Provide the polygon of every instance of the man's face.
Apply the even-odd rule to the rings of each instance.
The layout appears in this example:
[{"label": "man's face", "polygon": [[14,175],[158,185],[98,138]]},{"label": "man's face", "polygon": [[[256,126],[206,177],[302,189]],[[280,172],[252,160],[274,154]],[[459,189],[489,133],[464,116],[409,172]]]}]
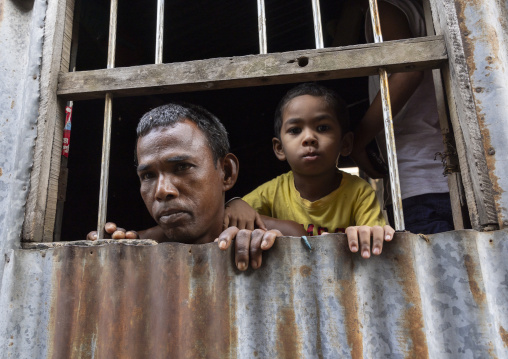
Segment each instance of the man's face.
[{"label": "man's face", "polygon": [[212,242],[221,232],[223,219],[224,197],[223,170],[219,160],[215,166],[212,153],[205,136],[193,121],[186,120],[171,127],[157,128],[137,140],[137,148],[138,164],[137,171],[141,185],[140,189],[141,195],[148,210],[170,241],[176,241],[186,243],[205,243]]}]

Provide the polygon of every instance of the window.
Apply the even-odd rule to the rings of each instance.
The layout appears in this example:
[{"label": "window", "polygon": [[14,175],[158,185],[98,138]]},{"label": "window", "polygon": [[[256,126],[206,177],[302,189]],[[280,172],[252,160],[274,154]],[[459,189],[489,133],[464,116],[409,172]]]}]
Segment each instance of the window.
[{"label": "window", "polygon": [[[59,0],[59,12],[67,15],[56,22],[62,31],[63,53],[56,50],[52,55],[61,72],[54,78],[56,96],[52,99],[57,119],[54,132],[43,140],[53,151],[48,171],[49,183],[32,186],[30,194],[31,198],[47,198],[44,206],[26,210],[24,240],[42,241],[82,239],[90,229],[96,228],[99,197],[104,99],[108,92],[113,97],[110,175],[107,219],[120,218],[134,228],[144,228],[152,224],[139,195],[138,182],[133,166],[133,149],[136,124],[141,115],[149,109],[174,99],[201,104],[219,117],[228,128],[233,152],[238,155],[241,165],[240,181],[229,195],[241,195],[285,169],[274,157],[271,148],[273,110],[281,97],[293,83],[308,81],[322,81],[339,92],[351,106],[352,117],[359,117],[368,105],[366,76],[376,74],[380,68],[393,72],[443,67],[447,92],[451,91],[451,75],[447,69],[446,38],[442,35],[383,43],[330,48],[325,27],[340,14],[341,6],[330,0],[270,0],[265,2],[267,55],[259,55],[258,9],[264,2],[209,1],[198,4],[182,0],[165,1],[162,64],[156,64],[157,2],[118,2],[115,68],[107,68],[110,6],[101,1]],[[65,101],[74,100],[67,180],[66,175],[67,160],[61,158],[59,150],[65,115]],[[316,49],[313,15],[320,4],[325,49]],[[450,183],[458,201],[466,202],[461,194],[460,175],[456,172]],[[488,215],[472,226],[485,225],[491,222]],[[455,217],[462,218],[461,205],[455,208]],[[441,104],[444,114],[446,103],[441,93]],[[425,1],[425,7],[430,16],[430,4]],[[68,71],[75,62],[76,72]],[[453,118],[455,110],[452,103],[450,111]],[[479,212],[470,206],[469,211]],[[256,182],[245,179],[256,178]]]}]

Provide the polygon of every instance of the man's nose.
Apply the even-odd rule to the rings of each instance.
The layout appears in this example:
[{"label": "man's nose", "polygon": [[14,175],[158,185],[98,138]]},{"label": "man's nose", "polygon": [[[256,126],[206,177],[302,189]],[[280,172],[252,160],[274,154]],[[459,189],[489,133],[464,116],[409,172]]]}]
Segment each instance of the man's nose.
[{"label": "man's nose", "polygon": [[315,145],[317,144],[317,137],[316,137],[314,132],[309,130],[308,130],[303,133],[303,139],[302,143],[304,146]]},{"label": "man's nose", "polygon": [[156,199],[161,201],[178,197],[179,193],[177,188],[174,182],[170,176],[159,176],[155,195]]}]

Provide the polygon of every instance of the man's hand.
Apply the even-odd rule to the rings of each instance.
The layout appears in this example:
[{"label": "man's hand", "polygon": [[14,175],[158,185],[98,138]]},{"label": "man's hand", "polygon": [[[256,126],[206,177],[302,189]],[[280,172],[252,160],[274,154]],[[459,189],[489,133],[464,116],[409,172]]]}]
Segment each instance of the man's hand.
[{"label": "man's hand", "polygon": [[235,259],[236,267],[241,271],[246,271],[250,263],[253,269],[258,269],[262,263],[262,251],[266,251],[272,247],[276,238],[283,235],[279,230],[269,230],[257,229],[252,231],[245,229],[240,230],[236,227],[229,227],[221,233],[219,237],[215,240],[218,244],[221,250],[226,250],[231,244],[234,238],[235,240]]},{"label": "man's hand", "polygon": [[[141,238],[136,231],[127,231],[124,229],[116,226],[116,224],[112,222],[109,222],[105,224],[104,230],[106,238],[119,239],[136,239]],[[90,240],[93,241],[97,239],[97,231],[92,231],[87,234],[86,240]]]},{"label": "man's hand", "polygon": [[370,226],[353,226],[346,228],[345,232],[347,236],[349,247],[352,252],[358,252],[360,243],[361,255],[364,258],[369,258],[370,256],[371,236],[373,245],[372,252],[375,256],[381,254],[384,241],[392,241],[395,230],[391,226],[385,225],[384,227],[378,226],[368,227]]},{"label": "man's hand", "polygon": [[252,231],[256,228],[267,229],[261,217],[249,204],[242,200],[243,199],[237,198],[239,199],[234,199],[227,203],[225,207],[223,226],[223,231],[229,227],[236,227],[240,229],[247,229]]}]

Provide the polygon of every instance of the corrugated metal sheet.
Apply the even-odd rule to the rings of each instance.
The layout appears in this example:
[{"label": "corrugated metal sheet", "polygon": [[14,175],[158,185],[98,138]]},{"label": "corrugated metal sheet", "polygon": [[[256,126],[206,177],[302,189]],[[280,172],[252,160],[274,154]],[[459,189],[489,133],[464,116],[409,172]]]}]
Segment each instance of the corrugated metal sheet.
[{"label": "corrugated metal sheet", "polygon": [[508,102],[508,71],[507,67],[508,55],[508,6],[506,1],[486,0],[459,0],[455,2],[460,22],[471,83],[485,151],[491,179],[495,193],[495,198],[500,226],[508,227],[508,158],[506,151],[508,144],[508,128],[507,124]]},{"label": "corrugated metal sheet", "polygon": [[508,357],[508,230],[494,232],[456,231],[426,237],[410,234],[398,234],[379,257],[364,260],[348,251],[344,235],[309,238],[314,250],[308,251],[298,238],[283,238],[265,255],[263,267],[256,271],[239,272],[234,268],[232,252],[221,252],[215,245],[154,244],[145,242],[93,245],[85,242],[48,249],[15,250],[10,253],[5,269],[0,304],[4,312],[0,321],[0,349],[5,357],[21,358],[198,357],[252,358],[257,357],[356,357],[425,358],[462,357],[469,358]]},{"label": "corrugated metal sheet", "polygon": [[[37,119],[39,107],[40,69],[41,62],[45,19],[47,4],[45,0],[33,1],[0,1],[0,122],[0,256],[3,257],[6,250],[19,246],[19,241],[24,215],[24,209],[29,187],[30,173],[33,161],[33,151],[34,141],[37,135]],[[4,268],[0,264],[0,276]]]}]

